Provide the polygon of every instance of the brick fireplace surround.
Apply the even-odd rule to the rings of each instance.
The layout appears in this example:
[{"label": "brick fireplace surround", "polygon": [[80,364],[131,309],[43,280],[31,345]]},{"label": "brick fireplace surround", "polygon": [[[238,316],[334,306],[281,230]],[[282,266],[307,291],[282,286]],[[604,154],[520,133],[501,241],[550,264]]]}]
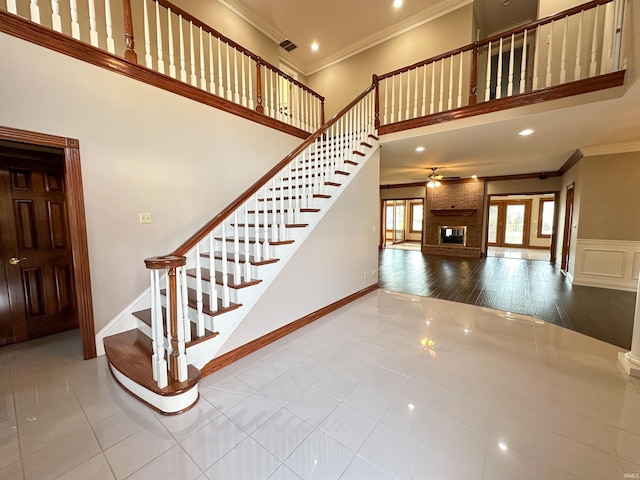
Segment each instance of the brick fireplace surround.
[{"label": "brick fireplace surround", "polygon": [[[484,180],[463,179],[443,181],[440,187],[426,189],[424,244],[422,248],[423,253],[463,257],[479,258],[481,254],[481,244],[483,229],[483,207],[485,191],[485,184]],[[439,226],[467,226],[467,237],[465,246],[451,245],[440,245]]]}]

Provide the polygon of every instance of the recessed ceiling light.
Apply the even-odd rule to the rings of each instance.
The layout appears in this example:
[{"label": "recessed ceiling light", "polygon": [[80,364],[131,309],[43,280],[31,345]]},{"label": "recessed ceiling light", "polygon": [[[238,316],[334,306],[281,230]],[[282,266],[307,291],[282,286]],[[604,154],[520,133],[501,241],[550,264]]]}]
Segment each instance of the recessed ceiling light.
[{"label": "recessed ceiling light", "polygon": [[534,134],[534,130],[530,129],[525,129],[519,132],[520,137],[521,136],[527,136],[532,134],[533,132]]},{"label": "recessed ceiling light", "polygon": [[393,4],[394,8],[400,8],[402,6],[403,2],[403,0],[394,0]]},{"label": "recessed ceiling light", "polygon": [[471,178],[473,179],[477,179],[478,178],[477,175],[472,175]]},{"label": "recessed ceiling light", "polygon": [[315,41],[313,44],[312,42],[311,49],[314,51],[318,51],[319,47],[319,46]]},{"label": "recessed ceiling light", "polygon": [[419,153],[424,151],[425,149],[425,147],[421,146],[418,147],[414,150]]}]

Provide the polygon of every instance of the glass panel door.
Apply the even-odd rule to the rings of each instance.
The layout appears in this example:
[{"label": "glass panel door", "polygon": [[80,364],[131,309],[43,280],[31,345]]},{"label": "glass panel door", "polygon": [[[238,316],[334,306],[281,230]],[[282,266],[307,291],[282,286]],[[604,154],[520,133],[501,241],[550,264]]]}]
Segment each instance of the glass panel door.
[{"label": "glass panel door", "polygon": [[498,240],[497,236],[498,232],[499,209],[498,205],[490,205],[489,210],[488,238],[488,244],[496,244]]},{"label": "glass panel door", "polygon": [[510,245],[516,245],[520,246],[524,245],[524,231],[525,209],[525,205],[520,205],[508,204],[506,207],[506,218],[504,243]]}]

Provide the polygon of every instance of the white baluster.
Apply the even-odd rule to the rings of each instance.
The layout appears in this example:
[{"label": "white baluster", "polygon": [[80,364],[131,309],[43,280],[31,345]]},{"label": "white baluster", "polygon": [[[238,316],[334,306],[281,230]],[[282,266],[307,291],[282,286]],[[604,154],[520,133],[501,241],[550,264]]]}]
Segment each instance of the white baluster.
[{"label": "white baluster", "polygon": [[251,60],[251,58],[249,58],[249,70],[248,68],[249,74],[248,84],[249,90],[249,104],[248,108],[252,110],[254,110],[254,106],[253,85],[253,73],[252,73],[254,69]]},{"label": "white baluster", "polygon": [[163,56],[163,47],[162,36],[161,21],[159,7],[159,3],[154,1],[155,7],[156,29],[157,55],[158,59],[157,65],[159,74],[165,74],[165,66]]},{"label": "white baluster", "polygon": [[391,107],[390,122],[394,124],[396,116],[395,103],[395,81],[396,75],[392,76],[391,95]]},{"label": "white baluster", "polygon": [[172,26],[172,22],[171,11],[172,10],[168,9],[167,17],[168,27],[168,39],[169,61],[169,73],[172,78],[176,79],[176,71],[174,49],[174,44]]},{"label": "white baluster", "polygon": [[[261,262],[261,255],[259,237],[260,230],[259,226],[260,222],[260,217],[258,193],[256,193],[255,198],[255,210],[254,233],[255,240],[254,247],[254,258],[256,262]],[[264,202],[266,210],[266,198]],[[248,239],[245,239],[245,242],[248,242]]]},{"label": "white baluster", "polygon": [[574,81],[580,80],[582,78],[581,74],[582,66],[581,64],[582,60],[582,45],[583,27],[583,23],[584,11],[581,11],[579,15],[579,21],[577,37],[576,48],[576,63],[574,71]]},{"label": "white baluster", "polygon": [[444,71],[445,67],[444,62],[444,57],[440,62],[440,73],[439,94],[438,111],[441,112],[443,111],[443,107],[444,105],[443,101],[444,93]]},{"label": "white baluster", "polygon": [[384,119],[383,124],[388,124],[388,102],[389,104],[388,85],[389,83],[388,78],[383,80],[385,85],[384,88]]},{"label": "white baluster", "polygon": [[155,275],[158,270],[149,270],[150,278],[150,301],[151,309],[152,351],[152,371],[153,379],[157,381],[159,376],[158,367],[158,363],[157,334],[157,323],[156,294],[157,290],[155,280]]},{"label": "white baluster", "polygon": [[185,333],[183,312],[180,307],[181,303],[185,299],[186,295],[181,285],[182,272],[185,267],[181,267],[176,270],[177,294],[177,298],[176,300],[178,305],[177,314],[177,327],[176,338],[178,346],[178,351],[177,364],[178,370],[177,375],[180,382],[186,381],[188,376],[187,371],[187,365],[185,347]]},{"label": "white baluster", "polygon": [[435,109],[435,89],[436,63],[432,61],[431,89],[430,102],[430,114],[433,114]]},{"label": "white baluster", "polygon": [[403,76],[401,72],[398,77],[399,83],[399,92],[398,103],[397,120],[400,121],[402,120],[403,100]]},{"label": "white baluster", "polygon": [[245,61],[245,57],[244,53],[240,53],[241,57],[240,58],[241,62],[241,66],[242,88],[242,105],[247,108],[246,86],[246,82]]},{"label": "white baluster", "polygon": [[89,13],[90,33],[90,45],[97,47],[99,46],[98,39],[97,24],[96,19],[95,4],[94,0],[88,0]]},{"label": "white baluster", "polygon": [[[286,239],[286,235],[285,230],[286,226],[285,215],[285,207],[284,182],[284,170],[281,170],[279,175],[280,179],[280,184],[282,188],[280,198],[280,202],[279,229],[279,233],[278,238],[282,241]],[[293,194],[293,185],[290,179],[289,181],[288,195],[289,200]]]},{"label": "white baluster", "polygon": [[80,39],[80,29],[78,19],[77,0],[70,0],[71,27],[72,37],[78,40]]},{"label": "white baluster", "polygon": [[497,66],[497,78],[495,96],[496,99],[501,99],[502,90],[502,64],[503,44],[503,40],[504,39],[500,38],[499,45],[498,57]]},{"label": "white baluster", "polygon": [[249,209],[249,202],[247,201],[244,208],[244,273],[244,277],[245,283],[250,282],[252,278],[250,256],[249,231],[249,217],[248,213]]},{"label": "white baluster", "polygon": [[406,104],[405,119],[409,119],[410,117],[410,97],[411,87],[410,83],[411,77],[411,72],[407,70],[407,88],[406,97],[407,95]]},{"label": "white baluster", "polygon": [[600,76],[611,71],[613,52],[613,42],[616,35],[615,30],[616,26],[616,10],[614,7],[615,2],[610,2],[604,5],[604,20],[602,36],[602,46],[600,70]]},{"label": "white baluster", "polygon": [[553,20],[550,24],[550,32],[548,37],[547,60],[546,78],[545,83],[545,87],[550,87],[552,80],[552,72],[551,70],[552,66],[553,44],[553,27],[554,23]]},{"label": "white baluster", "polygon": [[427,65],[426,63],[423,67],[423,75],[422,96],[422,101],[421,116],[425,116],[426,114],[426,108],[427,86]]},{"label": "white baluster", "polygon": [[599,15],[599,9],[597,6],[595,9],[595,14],[594,27],[592,37],[591,55],[590,70],[589,76],[592,77],[596,75],[597,71],[597,51]]},{"label": "white baluster", "polygon": [[532,83],[532,91],[538,90],[538,75],[539,53],[540,26],[538,26],[536,30],[534,52],[533,74]]},{"label": "white baluster", "polygon": [[166,312],[165,319],[166,345],[167,359],[173,351],[171,340],[172,336],[171,331],[172,331],[171,324],[171,315],[172,307],[171,309],[172,301],[169,292],[169,276],[167,273],[165,276],[165,294]]},{"label": "white baluster", "polygon": [[30,0],[30,17],[33,22],[40,24],[40,14],[39,7],[37,1],[38,0]]},{"label": "white baluster", "polygon": [[565,17],[561,52],[561,63],[559,84],[564,84],[566,79],[566,57],[567,41],[568,21],[568,17]]},{"label": "white baluster", "polygon": [[216,89],[214,71],[214,61],[212,39],[212,35],[207,32],[208,42],[209,64],[209,92],[216,95]]},{"label": "white baluster", "polygon": [[449,81],[448,96],[448,100],[447,104],[448,110],[451,110],[453,106],[453,92],[454,74],[453,76],[454,68],[454,57],[452,54],[450,57],[449,67],[450,65],[449,72]]},{"label": "white baluster", "polygon": [[239,249],[240,251],[239,242],[239,235],[238,214],[237,209],[234,213],[233,240],[234,246],[234,282],[236,285],[241,283],[241,269],[240,256]]},{"label": "white baluster", "polygon": [[55,31],[60,32],[62,31],[61,20],[61,18],[59,12],[59,4],[58,0],[51,0],[52,14],[52,27]]},{"label": "white baluster", "polygon": [[226,237],[226,227],[223,220],[221,226],[222,238],[221,242],[222,270],[222,304],[224,308],[230,307],[230,294],[228,284],[228,265]]},{"label": "white baluster", "polygon": [[115,54],[115,45],[113,37],[112,22],[110,0],[105,0],[105,13],[106,35],[106,39],[107,51],[112,54]]},{"label": "white baluster", "polygon": [[7,0],[6,4],[8,13],[17,14],[17,9],[16,0]]},{"label": "white baluster", "polygon": [[[297,198],[298,192],[298,175],[297,171],[294,172],[292,168],[292,163],[296,163],[294,159],[293,161],[289,163],[288,168],[290,187],[290,193],[288,201],[287,218],[287,223],[298,223],[295,217],[294,202],[294,191]],[[295,175],[295,178],[292,176]]]},{"label": "white baluster", "polygon": [[[277,202],[276,193],[277,195],[276,177],[273,177],[271,190],[272,202],[271,217],[272,219],[270,227],[270,237],[273,242],[279,241],[278,235],[279,233],[277,223]],[[280,186],[280,197],[284,196],[284,189],[282,183]]]},{"label": "white baluster", "polygon": [[233,47],[234,73],[234,101],[236,104],[240,104],[239,86],[238,75],[238,69],[237,58],[238,54],[237,50]]},{"label": "white baluster", "polygon": [[183,20],[181,15],[179,15],[179,40],[180,62],[180,78],[182,82],[187,82],[186,62],[185,53],[184,37],[183,26]]},{"label": "white baluster", "polygon": [[[617,0],[614,2],[615,8],[615,21],[612,40],[613,44],[613,48],[611,62],[611,73],[620,70],[621,57],[622,39],[623,30],[622,32],[625,4],[624,0]],[[624,65],[622,69],[626,69],[626,65]],[[626,57],[623,63],[626,63]]]},{"label": "white baluster", "polygon": [[[508,79],[508,83],[507,96],[509,97],[513,95],[513,81],[514,73],[513,75],[514,67],[514,50],[515,36],[513,33],[511,37],[510,54],[509,62]],[[523,50],[525,48],[523,45]]]},{"label": "white baluster", "polygon": [[264,65],[264,76],[263,74],[264,81],[263,96],[263,100],[264,114],[270,117],[270,102],[271,104],[270,97],[269,86],[268,75],[269,69]]},{"label": "white baluster", "polygon": [[458,76],[458,89],[457,104],[457,108],[461,108],[462,104],[462,96],[463,74],[463,59],[464,55],[462,52],[460,55],[459,69]]},{"label": "white baluster", "polygon": [[266,208],[268,197],[268,191],[266,185],[264,189],[265,206],[263,220],[263,227],[264,237],[262,247],[263,245],[263,257],[266,261],[270,259],[270,252],[268,224],[268,209]]},{"label": "white baluster", "polygon": [[525,93],[526,89],[526,77],[527,55],[528,48],[527,45],[527,31],[525,28],[523,38],[522,58],[521,63],[520,81],[519,92],[520,94]]},{"label": "white baluster", "polygon": [[142,0],[143,4],[143,18],[144,34],[145,56],[145,67],[153,69],[151,52],[150,35],[149,20],[148,13],[147,0]]},{"label": "white baluster", "polygon": [[180,268],[181,275],[182,297],[182,317],[180,323],[184,326],[183,341],[186,342],[191,342],[191,328],[189,316],[188,286],[187,279],[187,270],[186,265]]},{"label": "white baluster", "polygon": [[489,101],[491,98],[491,90],[490,86],[492,65],[491,67],[491,42],[489,42],[487,52],[487,59],[486,76],[485,99],[485,101]]},{"label": "white baluster", "polygon": [[218,96],[222,98],[225,96],[223,82],[222,56],[221,49],[221,42],[220,38],[217,38],[217,49],[218,71]]},{"label": "white baluster", "polygon": [[226,74],[227,96],[227,100],[232,101],[233,99],[233,92],[231,88],[231,68],[230,57],[229,48],[230,50],[229,44],[226,44]]},{"label": "white baluster", "polygon": [[[196,304],[197,314],[196,318],[197,336],[200,337],[204,336],[205,331],[204,322],[204,315],[203,311],[204,307],[203,298],[203,282],[202,275],[201,256],[200,241],[196,245],[196,249],[195,253],[196,259]],[[215,269],[210,269],[210,277],[209,281],[215,283]],[[213,252],[209,253],[213,256]]]},{"label": "white baluster", "polygon": [[275,73],[270,69],[268,69],[269,90],[270,94],[270,118],[276,118],[277,100],[274,89],[273,74]]},{"label": "white baluster", "polygon": [[200,89],[207,91],[207,83],[205,69],[206,68],[205,63],[205,58],[203,38],[203,31],[201,27],[199,29],[199,50],[200,72]]},{"label": "white baluster", "polygon": [[215,255],[215,241],[214,230],[209,235],[209,269],[210,273],[209,292],[209,310],[212,312],[216,312],[218,309],[218,300],[216,286],[216,278]]},{"label": "white baluster", "polygon": [[192,86],[197,87],[198,85],[198,81],[196,71],[195,55],[195,51],[193,31],[193,23],[189,22],[190,58],[190,70],[191,74],[190,77]]},{"label": "white baluster", "polygon": [[414,102],[413,117],[416,118],[418,117],[418,96],[419,74],[419,68],[415,68],[415,76],[414,97]]}]

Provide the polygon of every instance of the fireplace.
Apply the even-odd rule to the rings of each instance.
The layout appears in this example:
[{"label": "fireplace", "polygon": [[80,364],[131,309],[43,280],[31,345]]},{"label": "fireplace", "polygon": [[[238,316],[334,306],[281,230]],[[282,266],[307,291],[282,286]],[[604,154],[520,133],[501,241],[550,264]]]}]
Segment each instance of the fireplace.
[{"label": "fireplace", "polygon": [[466,246],[467,228],[466,226],[439,226],[439,245],[451,245]]}]

